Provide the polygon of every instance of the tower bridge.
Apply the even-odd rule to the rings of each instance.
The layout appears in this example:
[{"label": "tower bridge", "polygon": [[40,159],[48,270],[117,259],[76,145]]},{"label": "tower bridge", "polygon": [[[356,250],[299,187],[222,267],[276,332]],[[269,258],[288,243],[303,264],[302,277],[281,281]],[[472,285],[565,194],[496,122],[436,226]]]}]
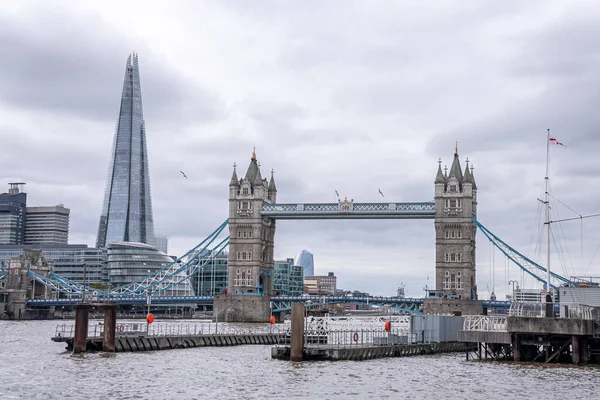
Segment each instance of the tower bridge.
[{"label": "tower bridge", "polygon": [[463,310],[470,307],[482,308],[481,302],[477,303],[475,252],[477,189],[472,167],[467,164],[464,173],[459,160],[458,148],[456,148],[450,169],[442,171],[440,159],[435,184],[434,202],[398,202],[360,203],[345,199],[336,203],[277,203],[277,188],[272,171],[269,181],[263,177],[254,151],[245,175],[239,179],[235,163],[229,186],[229,221],[228,294],[215,297],[220,320],[229,321],[265,321],[269,313],[269,297],[273,295],[273,256],[277,220],[330,219],[433,219],[435,230],[436,288],[429,294],[446,300],[443,304],[453,303],[449,309],[440,302],[433,311]]}]

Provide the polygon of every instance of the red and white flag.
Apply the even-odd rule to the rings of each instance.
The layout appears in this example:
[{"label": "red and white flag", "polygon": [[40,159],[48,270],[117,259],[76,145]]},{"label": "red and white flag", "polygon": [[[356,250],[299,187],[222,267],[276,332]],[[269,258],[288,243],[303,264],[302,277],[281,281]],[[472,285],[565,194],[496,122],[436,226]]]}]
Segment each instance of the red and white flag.
[{"label": "red and white flag", "polygon": [[550,137],[549,140],[553,143],[557,145],[559,145],[565,147],[566,147],[563,143],[559,141],[555,138],[554,137]]}]

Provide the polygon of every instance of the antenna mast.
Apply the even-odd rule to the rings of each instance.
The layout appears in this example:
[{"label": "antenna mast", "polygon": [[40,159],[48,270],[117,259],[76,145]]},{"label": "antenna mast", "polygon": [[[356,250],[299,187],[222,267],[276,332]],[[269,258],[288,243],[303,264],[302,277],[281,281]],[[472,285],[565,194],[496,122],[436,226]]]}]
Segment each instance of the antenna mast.
[{"label": "antenna mast", "polygon": [[550,278],[551,280],[550,263],[550,238],[551,234],[550,219],[549,192],[548,193],[549,179],[549,157],[550,129],[547,129],[547,141],[546,139],[547,147],[546,167],[545,180],[545,197],[544,202],[546,206],[545,219],[545,223],[547,227],[547,266],[546,291],[549,295],[551,293]]}]

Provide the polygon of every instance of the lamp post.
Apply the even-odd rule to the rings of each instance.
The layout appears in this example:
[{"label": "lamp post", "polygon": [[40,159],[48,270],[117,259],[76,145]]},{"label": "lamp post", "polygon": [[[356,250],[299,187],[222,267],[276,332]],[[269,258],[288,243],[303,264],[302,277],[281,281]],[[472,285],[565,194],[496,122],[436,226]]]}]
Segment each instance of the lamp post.
[{"label": "lamp post", "polygon": [[512,302],[515,302],[515,283],[518,291],[519,288],[518,281],[514,280],[509,280],[508,284],[511,285],[512,285]]}]

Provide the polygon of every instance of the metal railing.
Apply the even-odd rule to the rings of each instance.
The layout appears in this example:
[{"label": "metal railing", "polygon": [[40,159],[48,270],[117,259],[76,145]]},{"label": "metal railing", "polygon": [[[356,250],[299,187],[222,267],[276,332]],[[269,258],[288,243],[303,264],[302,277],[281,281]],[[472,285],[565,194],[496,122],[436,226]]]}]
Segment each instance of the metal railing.
[{"label": "metal railing", "polygon": [[494,331],[507,332],[507,317],[499,316],[465,316],[463,324],[463,330],[470,331]]},{"label": "metal railing", "polygon": [[[333,330],[329,331],[325,330],[307,330],[304,334],[304,342],[305,346],[324,346],[338,348],[369,346],[400,345],[404,345],[423,342],[418,340],[420,335],[412,333],[408,330],[399,328],[391,330],[388,332],[380,328],[378,329],[355,329]],[[289,345],[290,341],[289,333],[278,337],[277,346],[284,346]]]},{"label": "metal railing", "polygon": [[516,317],[545,318],[543,317],[591,320],[600,318],[600,308],[591,306],[584,304],[546,303],[538,302],[513,302],[509,310],[509,316]]},{"label": "metal railing", "polygon": [[[157,324],[137,323],[128,323],[117,323],[115,330],[117,337],[122,336],[187,336],[210,335],[244,335],[271,334],[284,335],[289,334],[289,325],[285,324],[264,324],[253,326],[245,326],[222,324],[209,323],[179,324],[161,323]],[[55,337],[73,338],[75,331],[74,325],[61,324],[56,326]],[[102,337],[104,333],[104,323],[99,323],[92,325],[88,325],[88,338],[95,338]]]}]

